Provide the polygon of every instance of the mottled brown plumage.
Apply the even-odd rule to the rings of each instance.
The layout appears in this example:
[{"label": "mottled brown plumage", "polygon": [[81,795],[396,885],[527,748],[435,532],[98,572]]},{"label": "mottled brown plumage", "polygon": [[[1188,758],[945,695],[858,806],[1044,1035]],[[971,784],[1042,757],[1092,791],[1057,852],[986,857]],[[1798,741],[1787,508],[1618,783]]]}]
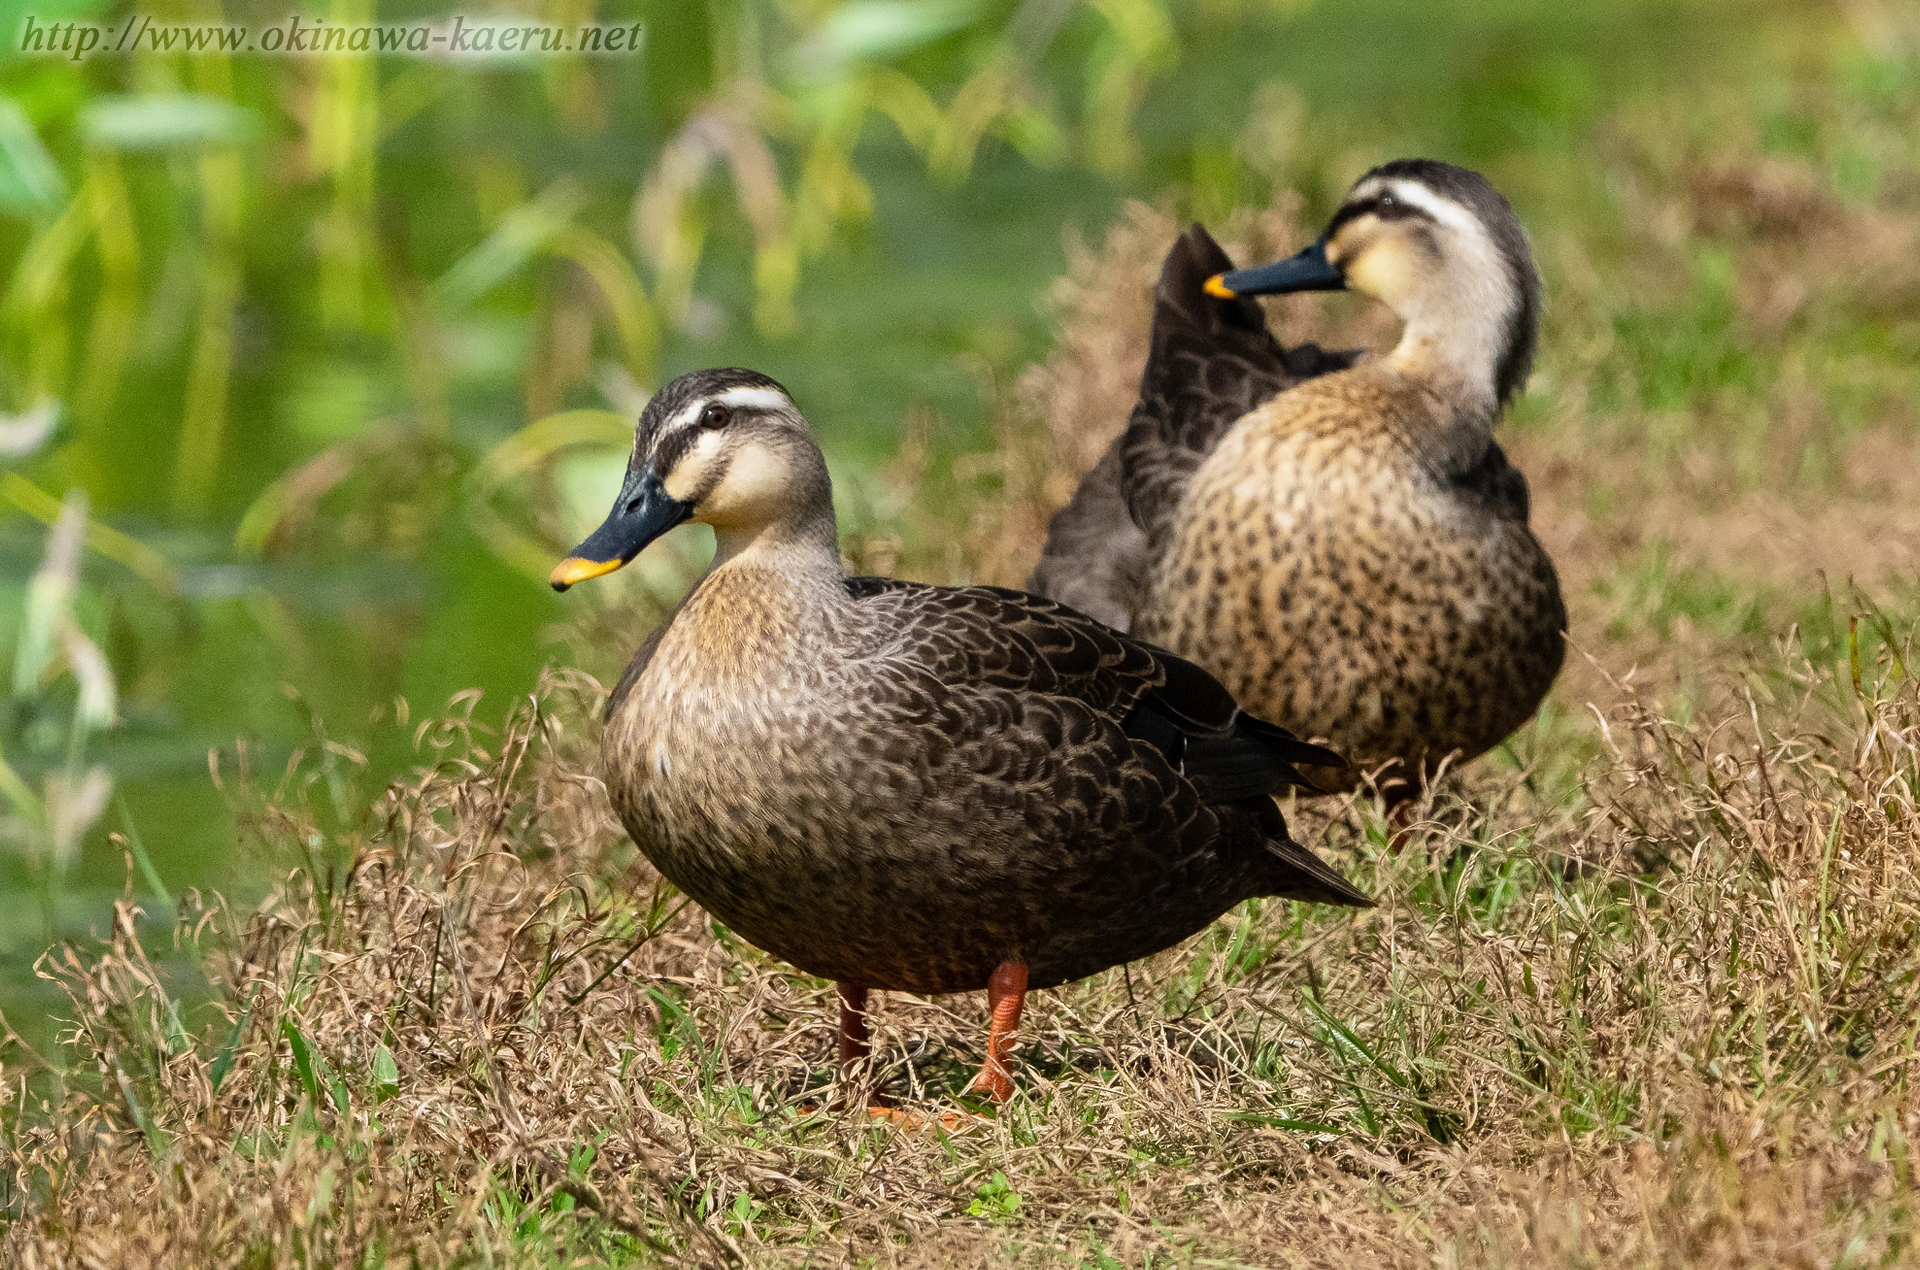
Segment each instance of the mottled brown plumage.
[{"label": "mottled brown plumage", "polygon": [[[1353,365],[1355,353],[1325,350],[1310,342],[1287,350],[1271,335],[1257,301],[1215,299],[1200,289],[1206,278],[1233,268],[1230,260],[1203,226],[1193,223],[1175,244],[1156,287],[1146,376],[1134,414],[1160,441],[1149,454],[1136,446],[1133,501],[1144,509],[1171,511],[1186,480],[1226,430],[1255,407],[1307,379]],[[1146,534],[1134,518],[1122,480],[1128,433],[1124,431],[1083,479],[1069,503],[1053,516],[1042,555],[1027,583],[1030,590],[1060,600],[1125,632],[1143,603],[1152,556]]]},{"label": "mottled brown plumage", "polygon": [[[1371,171],[1357,183],[1319,244],[1284,265],[1226,275],[1230,298],[1209,294],[1205,282],[1227,266],[1210,241],[1190,233],[1170,253],[1157,294],[1154,339],[1138,405],[1118,445],[1120,494],[1140,532],[1143,581],[1130,629],[1206,666],[1252,711],[1304,735],[1326,738],[1353,762],[1345,772],[1307,772],[1323,789],[1348,786],[1359,772],[1386,767],[1400,797],[1445,759],[1468,760],[1498,743],[1535,710],[1562,663],[1565,614],[1552,564],[1528,528],[1527,484],[1490,436],[1501,407],[1524,382],[1534,342],[1539,287],[1522,230],[1507,203],[1478,174],[1428,161],[1404,161]],[[1261,326],[1248,293],[1345,285],[1380,297],[1408,322],[1393,352],[1287,386],[1247,408],[1248,385],[1275,384],[1294,370]]]},{"label": "mottled brown plumage", "polygon": [[[600,571],[683,518],[714,524],[719,548],[712,569],[636,658],[608,704],[603,773],[618,817],[662,873],[740,935],[810,973],[838,980],[855,1018],[867,987],[933,993],[983,989],[999,969],[1024,962],[1027,987],[1059,984],[1167,948],[1255,894],[1364,905],[1366,898],[1289,836],[1269,793],[1298,776],[1289,763],[1335,757],[1241,713],[1228,692],[1199,668],[1047,599],[994,587],[943,587],[842,575],[827,470],[804,422],[777,383],[749,371],[711,371],[681,378],[650,402],[639,429],[628,489],[612,518],[556,575],[557,585]],[[632,534],[613,531],[622,516],[647,522]],[[702,423],[715,404],[727,414],[718,427]]]}]

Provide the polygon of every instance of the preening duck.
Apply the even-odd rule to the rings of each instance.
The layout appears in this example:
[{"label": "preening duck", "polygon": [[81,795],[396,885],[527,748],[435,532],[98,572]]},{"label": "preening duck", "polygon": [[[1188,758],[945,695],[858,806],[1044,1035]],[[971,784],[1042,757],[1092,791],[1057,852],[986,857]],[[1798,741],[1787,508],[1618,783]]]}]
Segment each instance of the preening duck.
[{"label": "preening duck", "polygon": [[661,873],[746,940],[839,987],[842,1072],[867,1053],[866,993],[989,991],[992,1023],[977,1088],[998,1101],[1012,1092],[1006,1062],[1026,991],[1068,982],[1172,946],[1244,899],[1262,894],[1357,906],[1368,898],[1290,837],[1270,792],[1298,779],[1293,763],[1338,764],[1339,758],[1243,713],[1217,681],[1194,665],[1039,596],[993,587],[945,587],[843,575],[827,467],[805,421],[782,385],[750,370],[722,369],[687,374],[661,389],[642,413],[625,484],[607,521],[553,572],[557,590],[616,569],[681,522],[711,524],[718,543],[711,569],[636,655],[608,701],[602,771],[620,821]]},{"label": "preening duck", "polygon": [[[1177,442],[1166,447],[1159,476],[1180,465],[1183,480],[1236,421],[1274,396],[1310,378],[1352,366],[1356,353],[1324,349],[1313,343],[1283,348],[1268,330],[1263,312],[1255,302],[1224,303],[1209,296],[1202,285],[1209,276],[1231,269],[1230,260],[1204,227],[1191,224],[1169,255],[1156,287],[1147,366],[1151,379],[1136,410],[1150,410],[1180,430]],[[1028,581],[1029,589],[1077,608],[1125,632],[1144,602],[1151,561],[1147,538],[1133,518],[1122,477],[1127,436],[1124,430],[1080,483],[1070,502],[1052,517],[1042,555]]]},{"label": "preening duck", "polygon": [[[1170,253],[1159,289],[1152,347],[1138,403],[1119,446],[1121,494],[1143,537],[1146,566],[1130,629],[1208,668],[1250,711],[1306,736],[1326,738],[1353,762],[1350,770],[1306,773],[1323,788],[1347,787],[1357,772],[1384,768],[1390,802],[1407,796],[1448,757],[1464,762],[1499,743],[1539,706],[1562,662],[1565,612],[1552,563],[1529,529],[1527,484],[1492,438],[1493,423],[1525,382],[1535,347],[1540,286],[1524,233],[1508,202],[1478,173],[1430,160],[1401,160],[1371,170],[1355,184],[1318,241],[1287,261],[1236,272],[1205,236],[1189,233]],[[1276,380],[1289,369],[1250,296],[1342,287],[1374,296],[1405,320],[1403,336],[1389,353],[1303,380],[1246,409],[1244,392],[1213,387],[1254,378],[1248,362]]]}]

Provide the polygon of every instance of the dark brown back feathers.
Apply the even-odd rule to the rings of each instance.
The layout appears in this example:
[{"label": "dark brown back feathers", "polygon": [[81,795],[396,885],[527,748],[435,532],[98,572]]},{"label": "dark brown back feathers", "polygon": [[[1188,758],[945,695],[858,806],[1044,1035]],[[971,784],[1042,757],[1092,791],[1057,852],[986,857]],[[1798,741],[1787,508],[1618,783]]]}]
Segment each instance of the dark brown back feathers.
[{"label": "dark brown back feathers", "polygon": [[1169,252],[1156,290],[1152,334],[1138,402],[1121,441],[1121,490],[1133,519],[1147,537],[1149,558],[1161,551],[1191,474],[1240,418],[1281,392],[1311,377],[1352,366],[1356,353],[1327,351],[1310,342],[1287,351],[1270,333],[1258,302],[1249,298],[1221,299],[1208,294],[1203,285],[1210,276],[1233,269],[1232,262],[1202,226],[1193,224]]},{"label": "dark brown back feathers", "polygon": [[1308,378],[1352,365],[1356,353],[1326,351],[1311,343],[1285,350],[1267,329],[1263,310],[1254,299],[1221,300],[1204,292],[1205,279],[1234,265],[1208,232],[1196,222],[1170,249],[1155,291],[1150,346],[1138,400],[1127,427],[1050,523],[1047,543],[1029,582],[1029,588],[1072,604],[1125,631],[1142,597],[1151,556],[1150,535],[1163,533],[1192,472],[1236,420],[1280,392]]}]

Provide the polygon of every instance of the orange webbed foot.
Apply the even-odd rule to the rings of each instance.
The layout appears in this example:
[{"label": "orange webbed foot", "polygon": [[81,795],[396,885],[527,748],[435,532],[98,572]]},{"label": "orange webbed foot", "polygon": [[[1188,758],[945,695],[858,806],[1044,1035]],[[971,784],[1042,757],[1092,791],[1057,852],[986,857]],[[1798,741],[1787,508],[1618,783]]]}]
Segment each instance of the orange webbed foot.
[{"label": "orange webbed foot", "polygon": [[1028,979],[1028,968],[1024,962],[1006,962],[997,967],[989,981],[990,1024],[986,1056],[981,1070],[969,1087],[969,1091],[981,1093],[995,1103],[1004,1103],[1013,1095],[1014,1087],[1007,1064],[1022,1012]]},{"label": "orange webbed foot", "polygon": [[983,1118],[963,1112],[950,1112],[927,1116],[900,1108],[875,1106],[868,1109],[869,1118],[876,1121],[885,1121],[904,1131],[917,1132],[938,1126],[950,1134],[970,1131],[987,1122]]}]

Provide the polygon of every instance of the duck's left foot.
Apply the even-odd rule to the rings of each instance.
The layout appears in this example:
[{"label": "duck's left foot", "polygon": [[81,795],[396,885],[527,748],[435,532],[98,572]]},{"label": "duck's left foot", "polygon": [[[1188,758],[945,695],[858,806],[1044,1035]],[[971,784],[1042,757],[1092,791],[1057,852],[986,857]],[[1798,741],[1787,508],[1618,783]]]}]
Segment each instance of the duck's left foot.
[{"label": "duck's left foot", "polygon": [[982,1118],[965,1112],[950,1112],[928,1115],[888,1106],[872,1106],[867,1110],[871,1121],[885,1121],[902,1130],[916,1132],[937,1127],[950,1134],[968,1132],[989,1122]]},{"label": "duck's left foot", "polygon": [[986,1057],[981,1070],[969,1087],[969,1091],[983,1093],[993,1102],[1002,1103],[1012,1096],[1014,1086],[1006,1064],[1022,1012],[1028,979],[1028,968],[1024,962],[1008,962],[1000,965],[991,976],[988,987],[991,1019]]}]

